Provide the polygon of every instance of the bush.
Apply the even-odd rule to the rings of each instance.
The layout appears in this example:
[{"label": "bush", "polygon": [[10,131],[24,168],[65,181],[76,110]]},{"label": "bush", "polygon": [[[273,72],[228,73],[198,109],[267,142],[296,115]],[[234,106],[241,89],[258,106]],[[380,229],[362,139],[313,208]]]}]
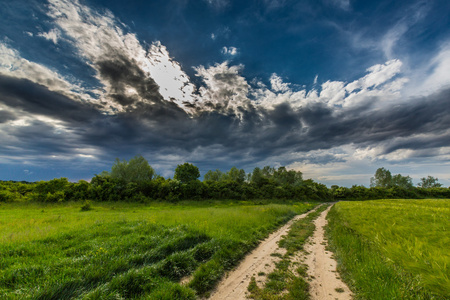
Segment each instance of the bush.
[{"label": "bush", "polygon": [[85,201],[83,205],[81,207],[81,211],[87,211],[92,210],[92,209],[90,201]]},{"label": "bush", "polygon": [[0,190],[0,202],[11,202],[19,200],[21,197],[21,195],[20,194],[16,192],[12,192],[8,190]]}]

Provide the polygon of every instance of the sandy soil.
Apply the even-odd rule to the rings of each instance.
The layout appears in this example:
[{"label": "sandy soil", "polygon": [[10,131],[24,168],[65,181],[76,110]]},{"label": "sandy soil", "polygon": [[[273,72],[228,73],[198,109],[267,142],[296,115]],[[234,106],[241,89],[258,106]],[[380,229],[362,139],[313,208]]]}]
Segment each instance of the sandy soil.
[{"label": "sandy soil", "polygon": [[253,275],[259,281],[265,281],[265,276],[259,276],[258,273],[264,272],[264,274],[269,274],[274,270],[276,262],[281,259],[270,254],[275,253],[285,254],[285,249],[278,247],[278,241],[289,232],[290,226],[297,220],[305,217],[309,213],[307,213],[294,217],[294,218],[267,238],[242,261],[239,266],[228,274],[218,285],[218,286],[209,299],[226,300],[234,300],[245,299],[248,293],[247,288]]},{"label": "sandy soil", "polygon": [[303,262],[308,265],[308,270],[307,272],[311,280],[310,283],[310,295],[313,300],[322,300],[329,299],[333,300],[337,299],[341,300],[352,299],[351,292],[347,286],[339,277],[339,275],[336,270],[337,263],[332,257],[332,253],[326,250],[327,241],[324,238],[324,231],[323,227],[327,224],[326,216],[331,206],[321,214],[315,221],[316,230],[305,246],[305,251],[308,253]]}]

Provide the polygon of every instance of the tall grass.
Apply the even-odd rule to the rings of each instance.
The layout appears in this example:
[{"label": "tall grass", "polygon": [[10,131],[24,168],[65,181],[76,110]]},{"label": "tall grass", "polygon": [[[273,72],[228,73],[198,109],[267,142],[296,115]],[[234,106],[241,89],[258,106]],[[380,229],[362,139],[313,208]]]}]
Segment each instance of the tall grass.
[{"label": "tall grass", "polygon": [[[181,205],[156,204],[150,205],[115,203],[90,203],[90,210],[82,209],[83,203],[71,203],[62,205],[6,204],[0,206],[0,294],[7,299],[119,299],[123,298],[180,299],[193,299],[208,292],[217,282],[226,270],[232,267],[268,233],[297,214],[312,208],[316,204],[304,203],[285,205],[280,204],[254,205],[250,203],[228,203],[209,204],[185,203]],[[180,280],[187,276],[192,277],[188,285],[179,285]]]},{"label": "tall grass", "polygon": [[340,269],[344,278],[350,285],[359,299],[447,299],[450,294],[450,233],[450,200],[380,200],[361,202],[339,202],[330,210],[328,232],[331,245],[338,259]]}]

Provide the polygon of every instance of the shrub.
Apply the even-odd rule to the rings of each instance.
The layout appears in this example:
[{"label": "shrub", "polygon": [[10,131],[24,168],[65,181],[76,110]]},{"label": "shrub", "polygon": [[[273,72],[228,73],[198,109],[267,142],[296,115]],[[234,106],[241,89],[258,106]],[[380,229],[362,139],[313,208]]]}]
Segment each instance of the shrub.
[{"label": "shrub", "polygon": [[92,209],[90,201],[85,201],[83,205],[81,207],[81,211],[87,211],[92,210]]}]

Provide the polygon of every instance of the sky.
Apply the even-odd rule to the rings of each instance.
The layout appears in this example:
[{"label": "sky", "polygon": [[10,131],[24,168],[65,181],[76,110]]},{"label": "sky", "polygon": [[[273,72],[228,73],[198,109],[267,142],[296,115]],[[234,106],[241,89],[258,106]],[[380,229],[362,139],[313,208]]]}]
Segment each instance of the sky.
[{"label": "sky", "polygon": [[427,1],[275,0],[234,1],[230,0],[14,0],[0,0],[0,180],[20,180],[33,181],[64,177],[72,181],[87,180],[111,167],[116,158],[128,160],[138,154],[145,157],[158,174],[171,178],[177,165],[188,161],[199,167],[201,174],[217,169],[226,171],[235,166],[250,173],[254,167],[281,166],[303,172],[304,177],[329,185],[351,186],[355,184],[368,186],[377,168],[383,167],[395,174],[410,175],[416,185],[422,177],[435,176],[445,187],[450,184],[450,0]]}]

